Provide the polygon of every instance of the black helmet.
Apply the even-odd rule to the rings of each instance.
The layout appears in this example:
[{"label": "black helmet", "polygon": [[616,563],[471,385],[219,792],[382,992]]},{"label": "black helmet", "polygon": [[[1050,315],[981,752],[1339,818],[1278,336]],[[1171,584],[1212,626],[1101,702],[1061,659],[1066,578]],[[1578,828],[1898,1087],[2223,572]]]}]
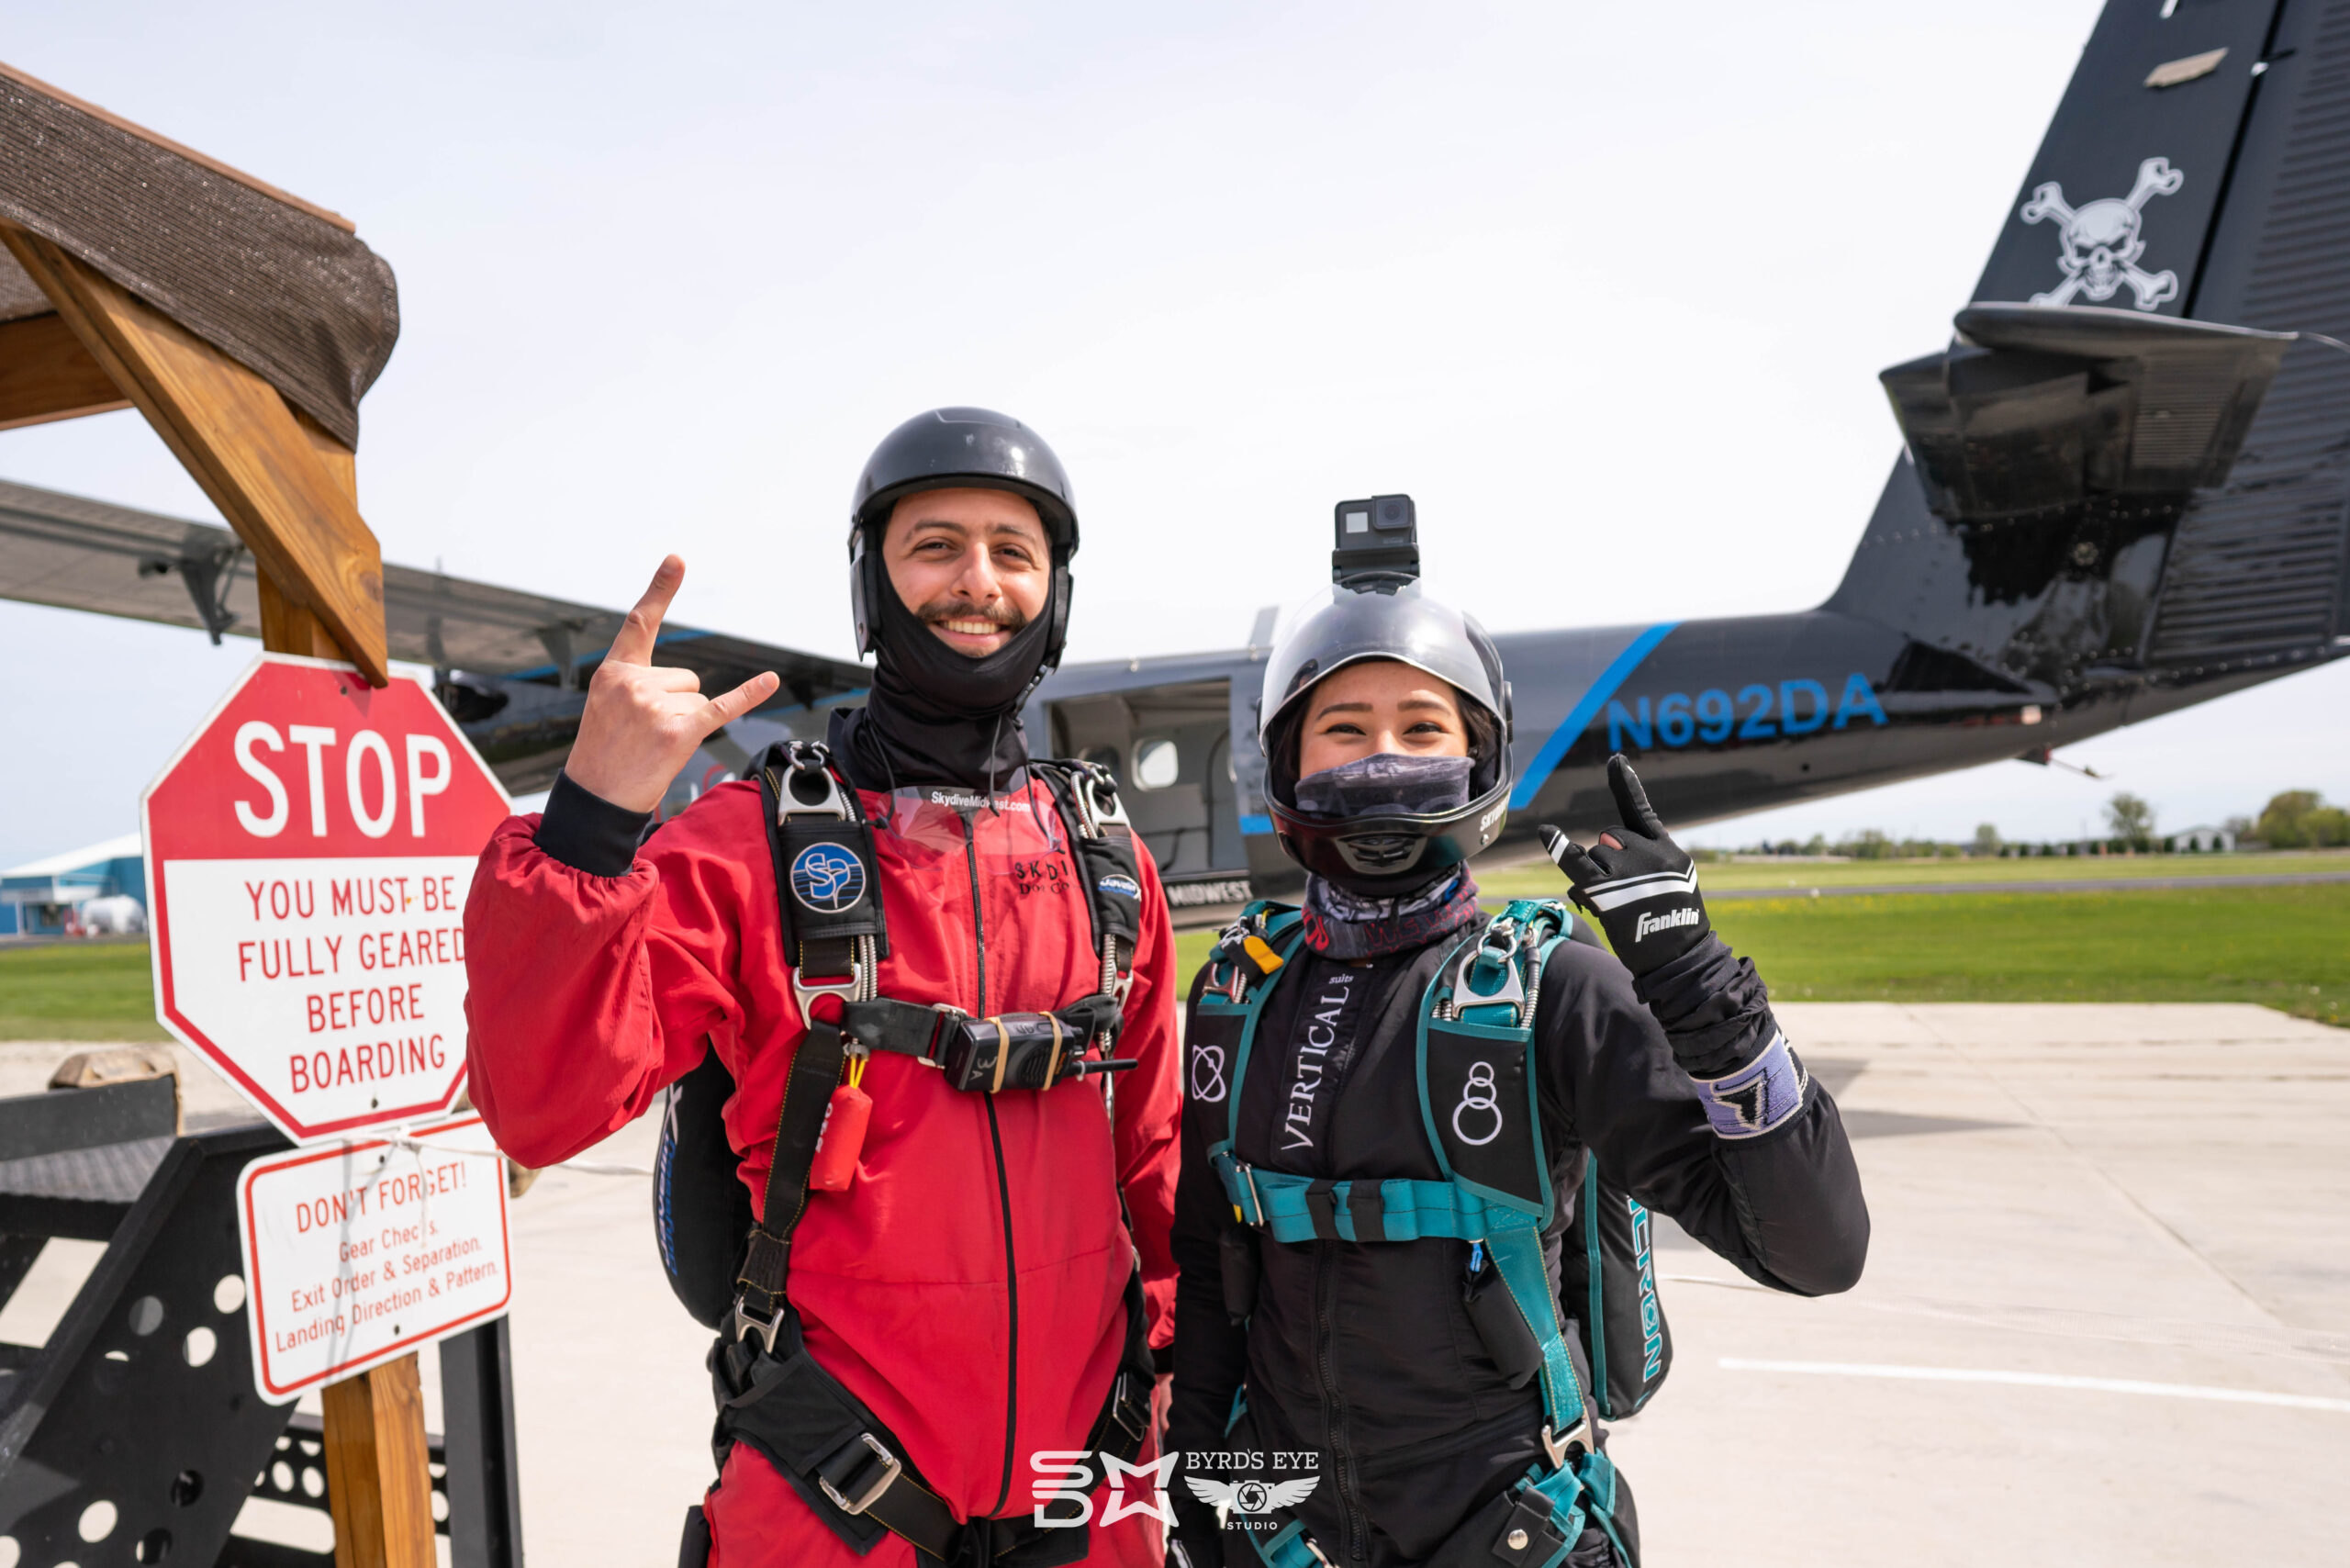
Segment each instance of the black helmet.
[{"label": "black helmet", "polygon": [[[1503,829],[1512,784],[1510,695],[1498,652],[1476,620],[1422,593],[1417,584],[1391,581],[1335,586],[1284,617],[1269,655],[1259,715],[1259,740],[1268,760],[1267,800],[1282,850],[1305,869],[1349,891],[1374,897],[1407,891],[1489,846]],[[1297,760],[1294,746],[1305,693],[1326,677],[1349,665],[1377,659],[1395,660],[1448,682],[1484,720],[1470,711],[1472,736],[1490,737],[1490,743],[1472,749],[1474,764],[1467,804],[1449,812],[1342,818],[1304,812],[1296,804]]]},{"label": "black helmet", "polygon": [[860,655],[875,648],[877,623],[869,610],[888,588],[878,550],[879,532],[899,498],[922,491],[964,486],[1004,490],[1020,496],[1035,505],[1052,542],[1054,566],[1043,668],[1056,667],[1064,644],[1070,593],[1069,560],[1078,549],[1079,530],[1070,485],[1057,455],[1036,433],[1010,417],[977,407],[950,407],[929,410],[905,421],[882,440],[866,462],[853,498],[850,539],[852,601]]}]

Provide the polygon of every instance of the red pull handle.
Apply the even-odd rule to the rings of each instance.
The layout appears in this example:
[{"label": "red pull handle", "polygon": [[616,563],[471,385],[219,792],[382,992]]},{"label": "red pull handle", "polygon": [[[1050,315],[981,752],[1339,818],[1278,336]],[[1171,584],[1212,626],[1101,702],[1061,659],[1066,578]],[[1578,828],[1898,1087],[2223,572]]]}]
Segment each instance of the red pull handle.
[{"label": "red pull handle", "polygon": [[872,1110],[872,1099],[854,1083],[844,1083],[831,1096],[809,1179],[812,1191],[845,1192],[854,1177]]}]

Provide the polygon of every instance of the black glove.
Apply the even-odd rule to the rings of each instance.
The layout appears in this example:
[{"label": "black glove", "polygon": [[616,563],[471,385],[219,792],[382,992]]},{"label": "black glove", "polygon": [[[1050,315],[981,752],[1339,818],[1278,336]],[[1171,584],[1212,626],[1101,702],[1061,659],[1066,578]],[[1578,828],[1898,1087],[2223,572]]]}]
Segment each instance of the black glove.
[{"label": "black glove", "polygon": [[1589,851],[1576,845],[1554,825],[1542,824],[1539,829],[1547,851],[1572,883],[1572,898],[1600,922],[1617,956],[1637,978],[1652,972],[1695,948],[1710,932],[1692,860],[1666,834],[1628,761],[1619,753],[1608,758],[1608,779],[1624,825],[1606,831]]}]

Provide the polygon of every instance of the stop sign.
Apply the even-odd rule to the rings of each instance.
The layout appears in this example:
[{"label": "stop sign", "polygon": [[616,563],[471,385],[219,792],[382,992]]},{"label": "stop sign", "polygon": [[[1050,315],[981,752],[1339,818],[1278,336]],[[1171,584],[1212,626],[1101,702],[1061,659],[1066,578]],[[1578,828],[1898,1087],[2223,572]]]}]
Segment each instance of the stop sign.
[{"label": "stop sign", "polygon": [[210,1059],[252,1103],[297,1142],[400,1125],[448,1109],[466,1070],[463,908],[477,855],[511,805],[499,784],[426,688],[407,677],[373,689],[349,665],[264,653],[243,675],[141,798],[158,1015],[173,1036]]}]

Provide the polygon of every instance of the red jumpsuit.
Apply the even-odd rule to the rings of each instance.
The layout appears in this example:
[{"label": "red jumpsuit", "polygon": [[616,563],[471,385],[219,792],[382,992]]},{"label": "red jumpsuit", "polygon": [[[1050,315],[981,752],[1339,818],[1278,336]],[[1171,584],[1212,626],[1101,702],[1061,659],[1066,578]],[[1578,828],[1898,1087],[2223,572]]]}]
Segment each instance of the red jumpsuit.
[{"label": "red jumpsuit", "polygon": [[[1169,1246],[1180,1112],[1171,936],[1154,863],[1137,844],[1146,920],[1117,1054],[1140,1063],[1114,1079],[1114,1126],[1097,1081],[990,1096],[950,1090],[940,1072],[902,1056],[877,1053],[862,1079],[874,1108],[855,1178],[845,1193],[815,1193],[792,1244],[789,1289],[816,1360],[882,1419],[934,1490],[962,1518],[1028,1516],[1038,1450],[1080,1449],[1107,1395],[1125,1335],[1123,1292],[1139,1249],[1155,1345],[1169,1339],[1174,1271]],[[739,1085],[723,1118],[755,1205],[761,1199],[788,1063],[803,1029],[784,968],[775,880],[756,784],[737,781],[714,790],[649,838],[624,876],[598,876],[556,860],[537,846],[535,815],[509,820],[486,848],[467,906],[471,1095],[504,1149],[528,1167],[565,1160],[629,1123],[713,1047]],[[1001,809],[963,814],[914,790],[866,793],[891,948],[878,974],[881,995],[984,1014],[1058,1009],[1098,990],[1099,962],[1062,822],[1041,785]],[[912,1568],[912,1548],[890,1535],[861,1560],[820,1520],[750,1444],[736,1444],[707,1503],[716,1568],[835,1563]],[[1136,1512],[1091,1536],[1091,1562],[1160,1563],[1159,1524]],[[1118,1213],[1121,1186],[1134,1221],[1131,1240]]]}]

